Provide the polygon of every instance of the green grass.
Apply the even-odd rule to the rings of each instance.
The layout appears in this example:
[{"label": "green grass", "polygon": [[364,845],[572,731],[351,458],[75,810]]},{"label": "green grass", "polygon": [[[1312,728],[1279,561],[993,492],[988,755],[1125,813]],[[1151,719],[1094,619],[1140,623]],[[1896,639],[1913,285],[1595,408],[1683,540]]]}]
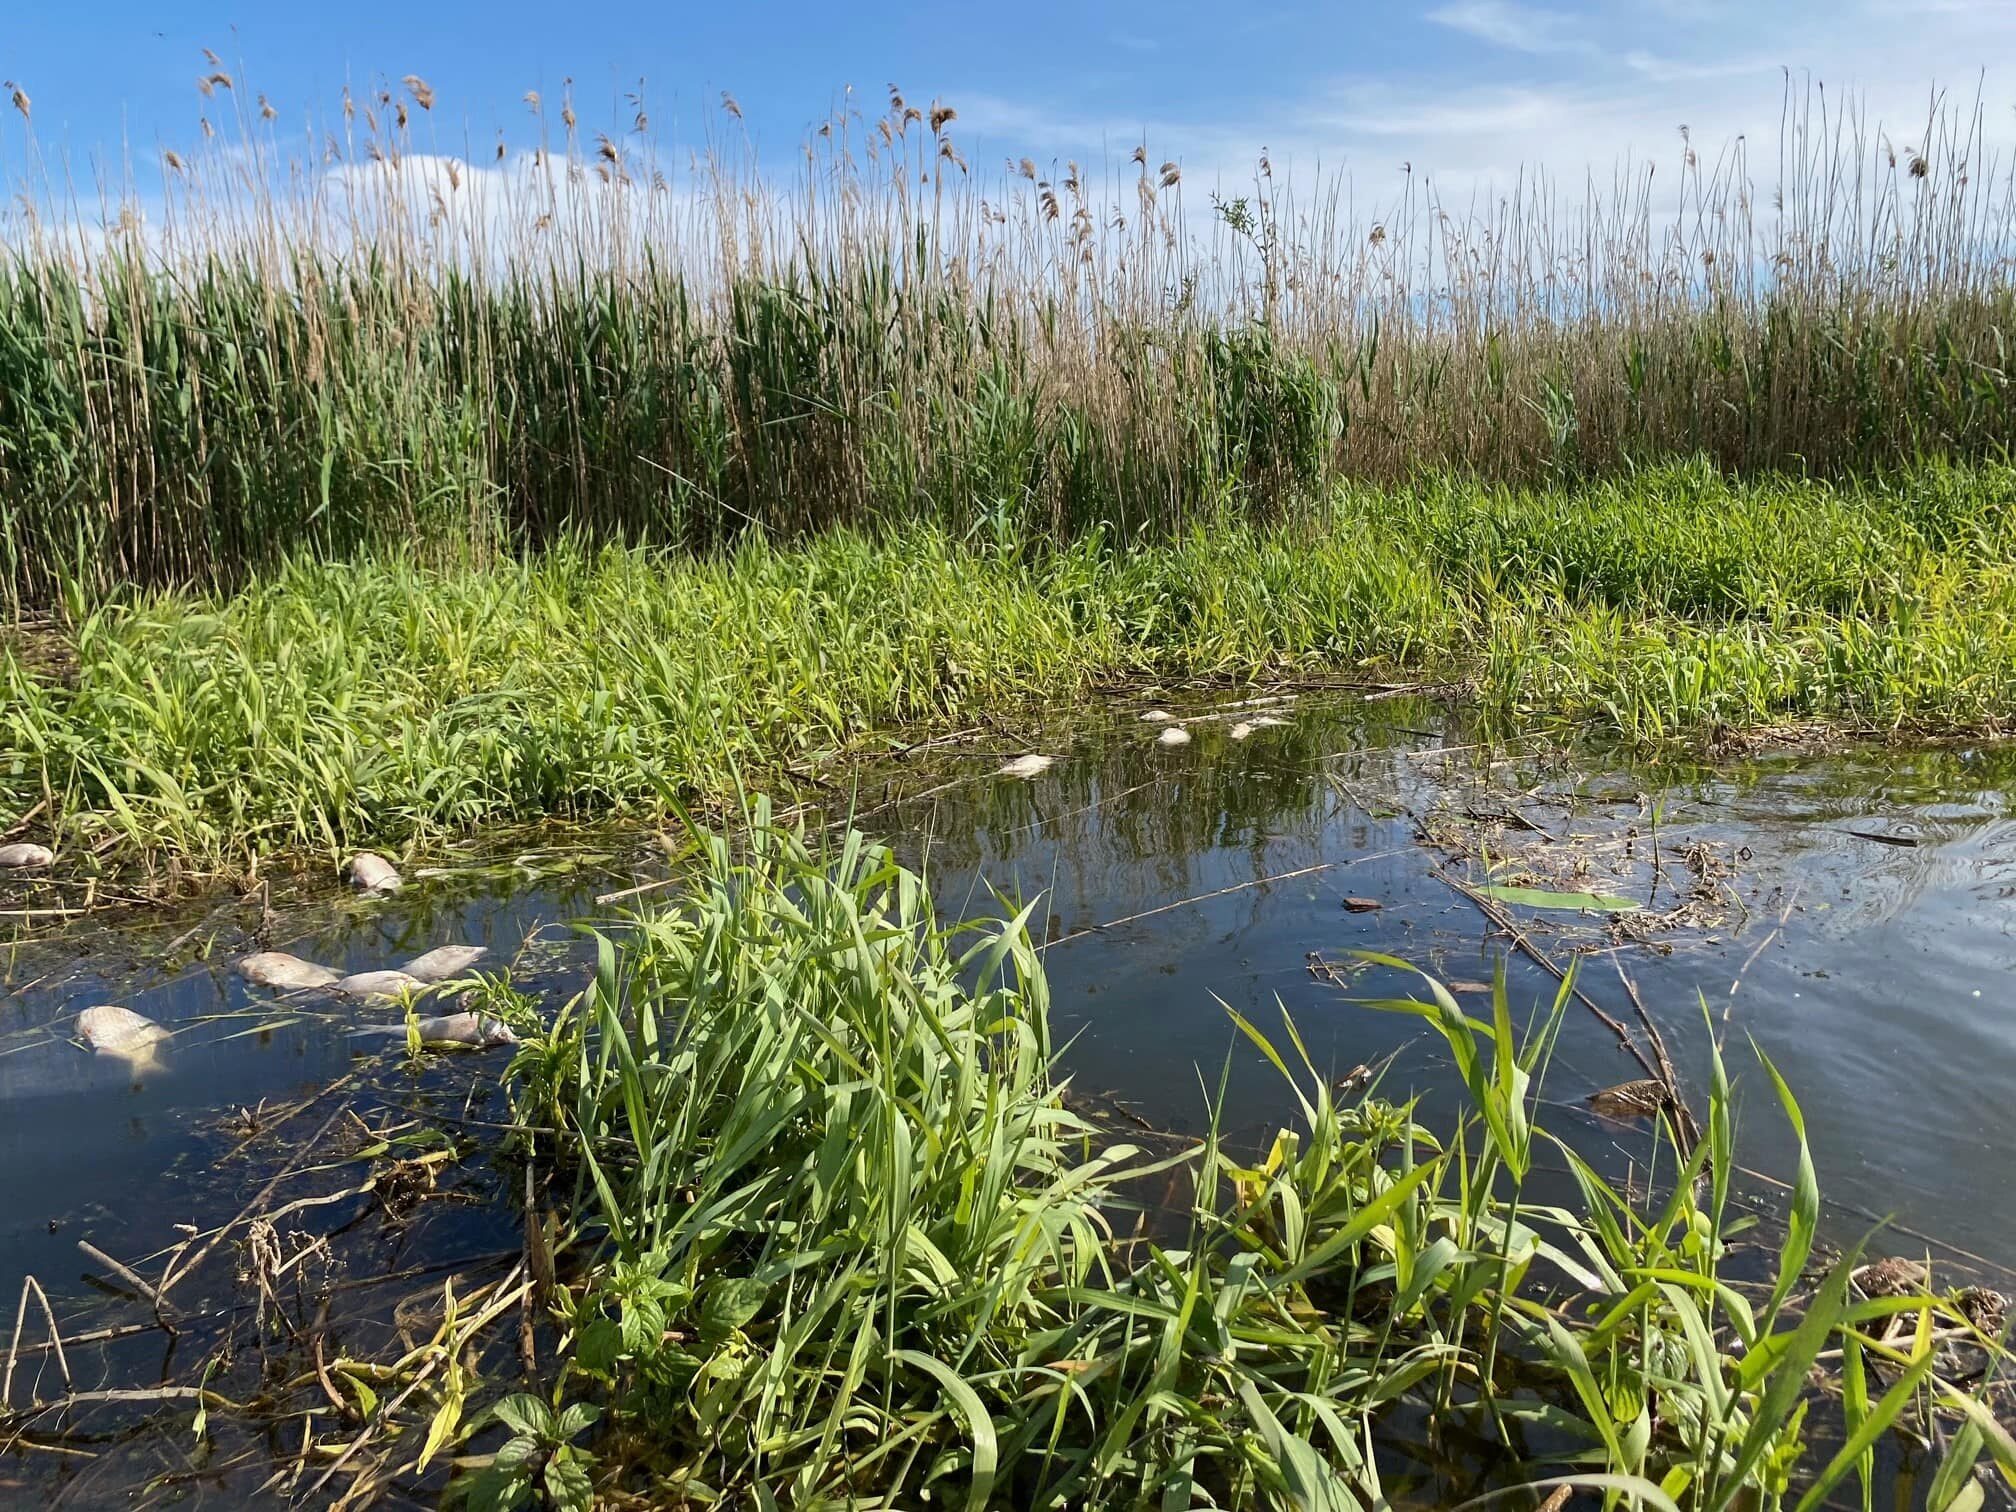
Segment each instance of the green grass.
[{"label": "green grass", "polygon": [[[527,1443],[471,1478],[476,1508],[501,1507],[554,1447],[601,1421],[567,1456],[577,1505],[592,1481],[652,1505],[1325,1508],[1381,1506],[1399,1453],[1390,1420],[1431,1412],[1441,1442],[1516,1445],[1516,1484],[1571,1477],[1643,1508],[1808,1508],[1857,1472],[1864,1443],[1978,1410],[1937,1340],[1992,1350],[1951,1297],[1860,1301],[1847,1289],[1855,1253],[1822,1267],[1813,1250],[1819,1196],[1806,1158],[1784,1230],[1730,1264],[1743,1224],[1727,1203],[1736,1161],[1729,1089],[1718,1058],[1699,1145],[1661,1152],[1648,1197],[1627,1198],[1534,1121],[1568,987],[1516,1029],[1502,974],[1487,1019],[1470,1018],[1437,983],[1366,1007],[1421,1017],[1444,1041],[1474,1106],[1458,1127],[1430,1131],[1405,1103],[1335,1100],[1289,1024],[1234,1024],[1280,1071],[1295,1120],[1256,1163],[1209,1141],[1154,1160],[1074,1113],[1055,1074],[1044,977],[1022,913],[942,927],[923,881],[857,833],[816,851],[757,807],[735,842],[703,835],[686,894],[603,940],[596,979],[513,1063],[514,1102],[568,1216],[550,1409],[513,1398],[503,1418]],[[2016,1471],[2016,1446],[1999,1430],[1948,1439],[1954,1489],[1979,1458]],[[1189,1202],[1149,1238],[1125,1239],[1170,1168],[1189,1175]],[[1821,1430],[1841,1409],[1809,1388],[1809,1370],[1843,1348],[1857,1359],[1844,1387],[1847,1429]],[[1539,1202],[1527,1188],[1538,1161],[1568,1162],[1577,1208]],[[1761,1068],[1798,1133],[1798,1106],[1765,1062]],[[448,1411],[489,1389],[459,1380]]]},{"label": "green grass", "polygon": [[405,549],[437,562],[547,545],[564,535],[710,548],[755,521],[778,532],[929,523],[955,533],[1004,521],[1028,538],[1176,530],[1224,511],[1277,520],[1346,482],[1392,485],[1443,472],[1519,484],[1582,482],[1701,454],[1732,474],[1861,475],[1937,457],[2005,461],[2016,405],[2010,247],[2016,197],[1979,109],[1937,108],[1906,152],[1811,87],[1787,91],[1778,151],[1686,141],[1561,199],[1583,164],[1530,165],[1514,195],[1442,204],[1431,163],[1380,204],[1333,172],[1187,191],[1176,141],[1092,174],[1073,163],[968,164],[952,109],[847,105],[807,138],[801,173],[764,169],[731,119],[700,154],[654,138],[642,113],[582,125],[586,102],[532,100],[542,152],[471,162],[434,134],[433,93],[417,81],[346,97],[340,121],[283,130],[216,75],[203,81],[203,127],[112,181],[37,145],[29,105],[1,117],[0,302],[0,601],[45,605],[69,576],[99,587],[234,584],[293,555]]},{"label": "green grass", "polygon": [[778,547],[754,539],[717,555],[563,547],[525,559],[435,570],[398,557],[288,566],[232,595],[142,594],[72,611],[67,672],[40,655],[0,653],[0,820],[37,807],[62,843],[227,867],[273,850],[390,844],[487,823],[622,812],[650,816],[679,801],[719,802],[784,767],[871,745],[872,733],[945,726],[976,715],[1071,701],[1102,681],[1147,677],[1291,678],[1368,671],[1474,677],[1477,711],[1498,729],[1585,729],[1646,743],[1818,720],[1876,733],[1978,730],[2008,723],[2016,694],[2016,470],[1929,468],[1885,484],[1727,483],[1699,464],[1573,490],[1505,492],[1452,483],[1341,493],[1323,518],[1265,526],[1232,517],[1146,544],[1088,538],[1054,550],[957,541],[930,527],[895,533],[832,532]]}]

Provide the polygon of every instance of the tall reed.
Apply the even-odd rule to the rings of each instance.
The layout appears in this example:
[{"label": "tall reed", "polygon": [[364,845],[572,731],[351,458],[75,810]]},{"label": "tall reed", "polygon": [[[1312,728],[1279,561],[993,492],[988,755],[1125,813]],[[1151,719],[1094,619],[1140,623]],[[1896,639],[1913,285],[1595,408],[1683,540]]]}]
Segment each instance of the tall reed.
[{"label": "tall reed", "polygon": [[542,145],[528,152],[441,151],[434,94],[420,79],[344,97],[341,119],[304,151],[221,69],[206,77],[202,141],[87,199],[28,132],[0,241],[0,592],[16,603],[50,600],[60,585],[231,580],[294,549],[333,554],[392,542],[450,555],[540,544],[566,532],[699,545],[742,531],[909,518],[1033,537],[1169,526],[1224,505],[1274,515],[1344,477],[1382,484],[1441,469],[1541,483],[1700,454],[1725,471],[1858,472],[1938,455],[2001,456],[2012,428],[2012,173],[1985,140],[1979,108],[1938,110],[1901,141],[1805,92],[1789,96],[1775,176],[1759,182],[1742,142],[1575,192],[1537,171],[1487,203],[1450,204],[1417,176],[1393,204],[1362,206],[1338,176],[1296,183],[1261,159],[1248,185],[1199,193],[1145,144],[1118,168],[969,164],[950,107],[847,108],[819,127],[790,171],[759,163],[734,117],[690,160],[658,141],[643,110],[599,136],[584,129],[571,99],[532,103]]}]

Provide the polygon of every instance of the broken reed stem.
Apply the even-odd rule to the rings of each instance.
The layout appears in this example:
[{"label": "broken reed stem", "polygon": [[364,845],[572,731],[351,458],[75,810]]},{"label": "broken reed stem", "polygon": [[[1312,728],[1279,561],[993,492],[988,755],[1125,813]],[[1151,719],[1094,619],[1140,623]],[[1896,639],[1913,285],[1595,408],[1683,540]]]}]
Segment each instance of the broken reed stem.
[{"label": "broken reed stem", "polygon": [[158,1291],[164,1300],[171,1287],[202,1263],[225,1234],[255,1216],[279,1185],[296,1171],[309,1152],[315,1148],[348,1108],[347,1104],[332,1113],[320,1128],[299,1148],[283,1168],[271,1178],[237,1216],[212,1233],[191,1258],[179,1265],[171,1258]]},{"label": "broken reed stem", "polygon": [[[1433,875],[1474,904],[1494,926],[1509,938],[1517,950],[1542,967],[1559,982],[1567,983],[1567,974],[1520,929],[1511,917],[1490,900],[1439,867],[1432,868]],[[1662,1074],[1654,1060],[1648,1057],[1627,1026],[1604,1009],[1577,986],[1570,986],[1571,994],[1616,1036],[1620,1047],[1632,1054],[1648,1077],[1661,1081],[1677,1099],[1677,1092]]]},{"label": "broken reed stem", "polygon": [[1409,853],[1408,848],[1399,848],[1338,861],[1326,862],[1270,875],[1200,894],[1089,927],[1034,946],[1037,953],[1094,934],[1103,933],[1156,915],[1236,893],[1285,881]]},{"label": "broken reed stem", "polygon": [[1658,1078],[1664,1085],[1680,1126],[1679,1130],[1686,1150],[1690,1151],[1699,1138],[1699,1129],[1681,1092],[1679,1080],[1671,1059],[1662,1033],[1647,1009],[1635,984],[1625,972],[1620,957],[1612,956],[1613,965],[1628,994],[1638,1018],[1648,1033],[1658,1065]]},{"label": "broken reed stem", "polygon": [[149,1302],[154,1312],[157,1323],[172,1336],[177,1332],[169,1320],[166,1300],[159,1290],[129,1267],[87,1241],[79,1240],[76,1245],[80,1251],[106,1268],[139,1292],[143,1299]]},{"label": "broken reed stem", "polygon": [[[533,1286],[529,1278],[521,1280],[525,1269],[523,1259],[497,1283],[491,1300],[458,1335],[451,1334],[445,1341],[440,1337],[414,1354],[425,1353],[430,1355],[405,1387],[391,1399],[324,1471],[306,1493],[312,1499],[352,1458],[360,1452],[413,1394],[434,1374],[444,1360],[456,1358],[465,1346],[502,1313],[517,1305],[521,1294]],[[410,1353],[395,1369],[405,1368],[415,1357]]]},{"label": "broken reed stem", "polygon": [[51,1306],[38,1280],[32,1275],[25,1275],[4,1376],[0,1376],[0,1412],[11,1411],[11,1387],[19,1352],[20,1340],[31,1288],[41,1306],[50,1334],[50,1345],[56,1356],[67,1389],[72,1386],[72,1377],[64,1351],[62,1337]]}]

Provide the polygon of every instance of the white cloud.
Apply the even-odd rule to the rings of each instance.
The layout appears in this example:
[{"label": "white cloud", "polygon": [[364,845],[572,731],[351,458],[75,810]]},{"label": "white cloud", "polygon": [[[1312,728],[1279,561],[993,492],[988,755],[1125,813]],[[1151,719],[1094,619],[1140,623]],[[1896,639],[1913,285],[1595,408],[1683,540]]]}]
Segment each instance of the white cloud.
[{"label": "white cloud", "polygon": [[1534,54],[1592,51],[1594,46],[1581,32],[1582,22],[1564,13],[1517,4],[1510,0],[1460,0],[1425,13],[1428,21],[1498,47]]}]

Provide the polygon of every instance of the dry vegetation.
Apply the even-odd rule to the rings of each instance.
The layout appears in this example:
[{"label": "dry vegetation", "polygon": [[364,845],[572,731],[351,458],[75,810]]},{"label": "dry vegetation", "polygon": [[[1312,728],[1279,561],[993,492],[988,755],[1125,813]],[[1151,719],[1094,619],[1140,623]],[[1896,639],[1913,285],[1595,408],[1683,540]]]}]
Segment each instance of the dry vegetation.
[{"label": "dry vegetation", "polygon": [[345,97],[340,119],[304,138],[219,66],[203,80],[201,146],[141,164],[136,180],[88,190],[36,145],[28,96],[5,143],[18,182],[0,288],[0,586],[13,601],[50,601],[62,585],[233,580],[291,548],[338,553],[399,542],[437,555],[548,541],[569,532],[705,546],[757,523],[784,530],[917,517],[1024,538],[1168,525],[1224,508],[1277,515],[1343,478],[1384,484],[1443,469],[1540,484],[1701,455],[1723,471],[1861,474],[1939,456],[2001,456],[2010,428],[2012,178],[1984,140],[1980,110],[1939,108],[1900,137],[1795,91],[1774,163],[1695,151],[1582,190],[1535,173],[1491,200],[1452,206],[1416,175],[1390,205],[1361,206],[1343,178],[1293,184],[1262,159],[1245,186],[1198,187],[1144,146],[1116,169],[967,162],[952,108],[905,101],[835,115],[783,173],[760,166],[726,97],[717,141],[696,156],[658,146],[640,93],[606,135],[583,126],[570,99],[526,98],[543,145],[528,152],[457,145],[421,79]]}]

